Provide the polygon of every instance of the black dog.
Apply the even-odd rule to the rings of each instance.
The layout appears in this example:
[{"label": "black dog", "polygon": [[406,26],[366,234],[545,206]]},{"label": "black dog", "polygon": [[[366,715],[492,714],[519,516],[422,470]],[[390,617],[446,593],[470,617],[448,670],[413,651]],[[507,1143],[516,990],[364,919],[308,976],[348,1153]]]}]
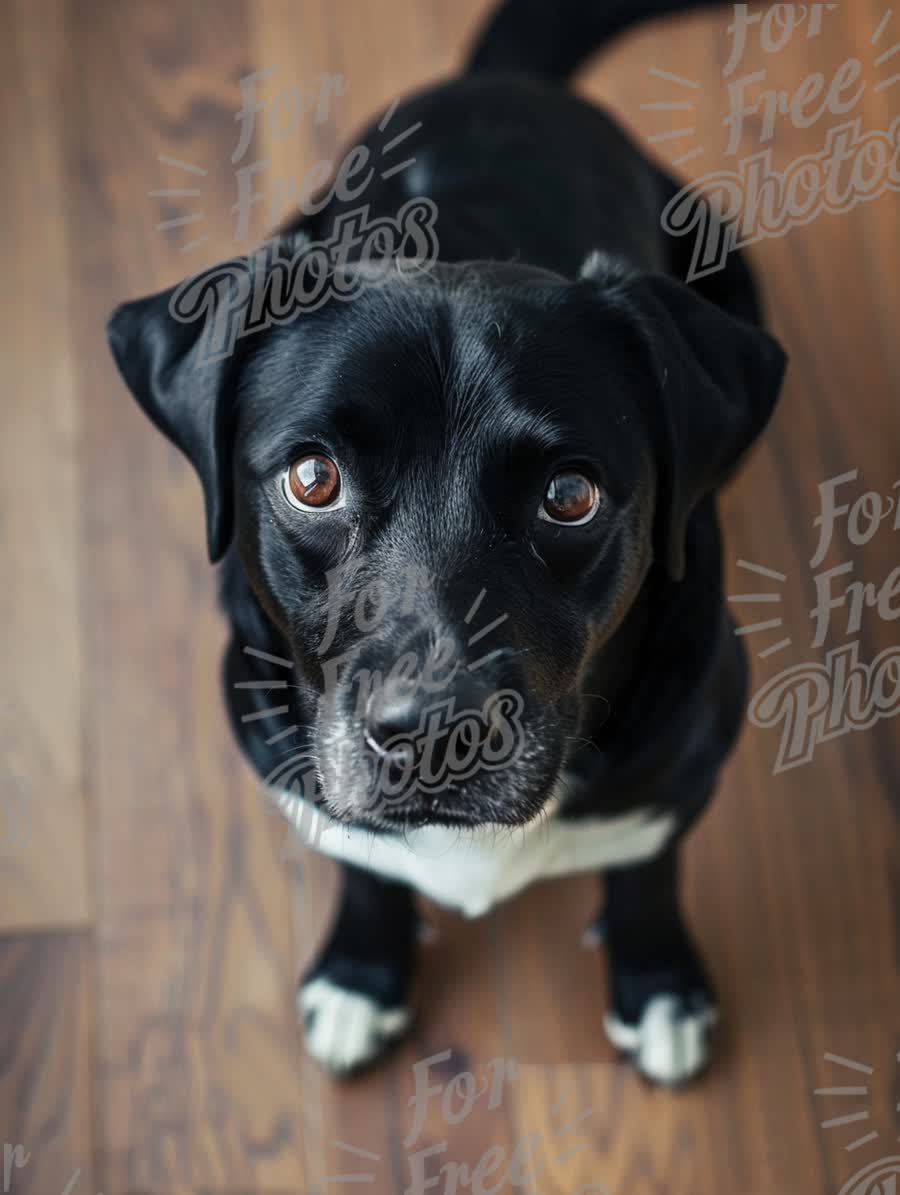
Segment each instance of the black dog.
[{"label": "black dog", "polygon": [[[121,372],[145,411],[194,463],[206,494],[210,558],[223,559],[222,598],[234,630],[226,661],[226,695],[241,745],[313,843],[344,863],[343,897],[335,927],[298,992],[310,1053],[336,1072],[367,1065],[407,1026],[416,923],[414,889],[475,916],[538,877],[594,868],[607,874],[604,918],[613,1003],[606,1031],[649,1077],[675,1083],[693,1076],[706,1061],[715,999],[677,907],[677,843],[707,802],[742,719],[746,666],[722,600],[715,492],[768,422],[783,378],[784,355],[761,323],[751,276],[737,252],[720,272],[688,287],[686,249],[663,232],[659,213],[678,188],[601,112],[554,86],[589,52],[634,19],[690,6],[689,0],[507,0],[484,33],[464,76],[411,98],[363,138],[373,158],[396,128],[411,129],[405,149],[415,166],[360,186],[361,157],[319,210],[288,227],[261,253],[171,292],[121,306],[110,320],[110,341]],[[385,228],[420,195],[432,200],[387,273],[361,249],[323,267],[323,251],[363,201]],[[293,256],[321,301],[237,338],[233,325],[257,301],[276,302],[276,252]],[[439,236],[439,261],[426,270],[418,252]]]}]

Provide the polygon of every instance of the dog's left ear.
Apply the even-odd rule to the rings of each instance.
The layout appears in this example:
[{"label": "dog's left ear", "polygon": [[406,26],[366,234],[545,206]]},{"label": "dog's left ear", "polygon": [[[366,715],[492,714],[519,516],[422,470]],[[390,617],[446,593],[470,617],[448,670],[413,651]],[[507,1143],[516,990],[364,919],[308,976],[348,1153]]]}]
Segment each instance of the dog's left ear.
[{"label": "dog's left ear", "polygon": [[640,349],[651,368],[654,389],[649,416],[656,441],[658,486],[656,524],[656,553],[676,581],[684,576],[687,526],[691,512],[702,498],[726,480],[764,428],[774,408],[786,367],[786,355],[776,340],[761,329],[732,316],[673,278],[651,275],[615,279],[603,296],[637,331]]},{"label": "dog's left ear", "polygon": [[121,305],[113,313],[107,325],[108,342],[123,378],[141,407],[159,429],[186,455],[200,476],[205,498],[209,558],[214,563],[221,558],[230,541],[232,520],[230,376],[234,367],[234,352],[209,361],[201,360],[201,343],[210,330],[204,318],[178,319],[171,310],[178,287]]}]

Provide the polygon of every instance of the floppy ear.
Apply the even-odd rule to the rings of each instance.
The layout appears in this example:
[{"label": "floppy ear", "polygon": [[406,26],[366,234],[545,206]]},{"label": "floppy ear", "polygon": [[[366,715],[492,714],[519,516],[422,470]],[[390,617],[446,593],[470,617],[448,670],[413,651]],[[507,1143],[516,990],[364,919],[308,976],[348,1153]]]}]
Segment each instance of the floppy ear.
[{"label": "floppy ear", "polygon": [[[246,300],[245,271],[235,262],[161,293],[118,306],[107,324],[108,341],[123,379],[149,418],[190,460],[200,477],[205,497],[209,558],[216,563],[230,542],[232,518],[230,384],[235,364],[234,316]],[[224,322],[232,331],[231,343],[220,352]]]},{"label": "floppy ear", "polygon": [[192,462],[201,480],[206,503],[208,552],[213,564],[222,557],[231,538],[233,513],[231,466],[233,431],[233,393],[246,336],[281,320],[276,312],[285,295],[270,303],[269,284],[274,275],[282,288],[292,276],[284,273],[310,245],[310,222],[304,218],[269,238],[255,253],[224,261],[156,295],[123,304],[114,311],[107,325],[108,341],[121,374],[135,398],[154,423]]},{"label": "floppy ear", "polygon": [[657,465],[658,475],[656,553],[676,581],[684,576],[687,523],[693,509],[703,497],[726,480],[767,423],[776,402],[786,366],[786,355],[776,340],[765,331],[734,317],[674,279],[661,276],[636,276],[622,282],[616,304],[625,303],[651,362],[656,383],[650,419],[657,439]]}]

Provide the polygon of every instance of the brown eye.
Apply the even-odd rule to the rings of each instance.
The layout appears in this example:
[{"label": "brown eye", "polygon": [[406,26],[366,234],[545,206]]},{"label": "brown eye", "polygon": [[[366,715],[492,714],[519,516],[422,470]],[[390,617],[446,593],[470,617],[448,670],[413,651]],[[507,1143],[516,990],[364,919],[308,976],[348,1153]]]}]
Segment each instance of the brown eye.
[{"label": "brown eye", "polygon": [[337,502],[341,492],[341,479],[339,470],[335,462],[323,454],[311,453],[300,458],[292,464],[286,476],[286,495],[293,505],[309,509],[319,509],[332,506]]},{"label": "brown eye", "polygon": [[598,509],[601,499],[601,492],[597,484],[584,474],[576,470],[565,470],[556,474],[551,480],[545,492],[541,508],[538,513],[539,517],[547,521],[572,525],[589,522]]}]

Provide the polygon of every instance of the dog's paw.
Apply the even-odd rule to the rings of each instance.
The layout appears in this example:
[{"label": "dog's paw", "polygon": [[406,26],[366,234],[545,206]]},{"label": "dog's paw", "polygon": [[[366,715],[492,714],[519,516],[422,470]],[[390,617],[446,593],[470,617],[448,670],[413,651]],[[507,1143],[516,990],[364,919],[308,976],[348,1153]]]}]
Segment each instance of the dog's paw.
[{"label": "dog's paw", "polygon": [[368,1066],[383,1054],[391,1042],[403,1034],[411,1022],[411,1011],[404,1007],[384,1008],[370,996],[340,986],[323,976],[309,978],[299,989],[297,995],[297,1009],[304,1024],[306,1052],[333,1075],[345,1075]]},{"label": "dog's paw", "polygon": [[670,1086],[682,1085],[694,1078],[705,1068],[711,1057],[712,1032],[718,1018],[718,1009],[699,992],[696,997],[689,999],[671,994],[657,994],[648,1001],[636,1023],[628,1024],[614,1013],[607,1013],[603,1020],[608,1038],[615,1047],[628,1055],[639,1072],[653,1082]]}]

